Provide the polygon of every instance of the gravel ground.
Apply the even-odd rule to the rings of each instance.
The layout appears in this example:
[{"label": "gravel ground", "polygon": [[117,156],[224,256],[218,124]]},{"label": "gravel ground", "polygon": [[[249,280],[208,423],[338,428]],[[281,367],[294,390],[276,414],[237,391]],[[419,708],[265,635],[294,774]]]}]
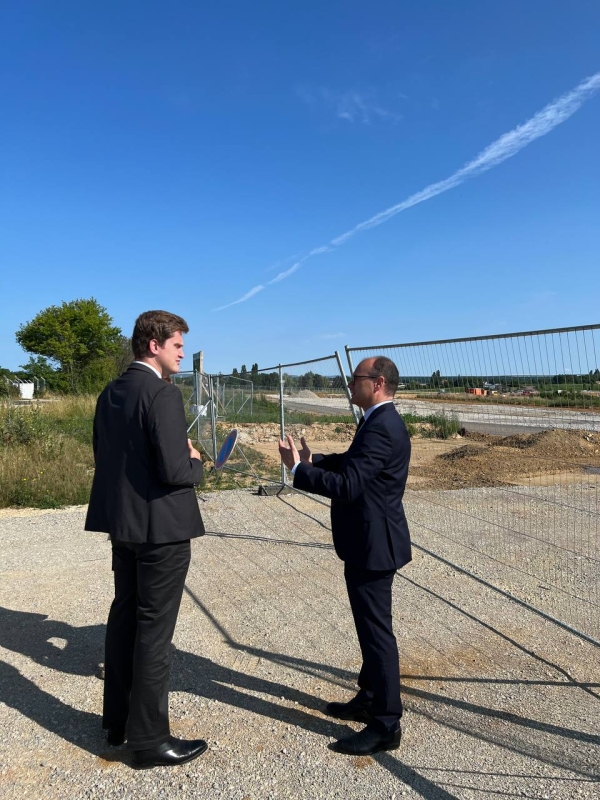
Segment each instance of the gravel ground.
[{"label": "gravel ground", "polygon": [[[134,772],[125,748],[107,748],[100,727],[102,683],[98,676],[106,617],[111,598],[109,543],[104,535],[83,533],[84,508],[0,517],[0,647],[0,697],[4,725],[0,748],[0,797],[5,798],[101,798],[105,799],[212,798],[251,800],[267,798],[422,798],[442,800],[514,796],[532,798],[597,798],[599,794],[600,651],[417,549],[413,562],[400,572],[395,584],[395,624],[400,647],[405,709],[401,749],[369,758],[351,758],[333,753],[326,745],[358,725],[330,720],[321,711],[324,701],[352,696],[359,655],[344,589],[341,565],[331,549],[327,507],[302,496],[259,497],[247,490],[209,494],[199,501],[210,534],[194,542],[192,561],[174,643],[170,701],[173,734],[185,737],[201,736],[210,742],[207,754],[185,766]],[[413,491],[409,505],[412,518],[425,520],[433,505]],[[430,531],[426,546],[436,548],[435,533]],[[446,538],[444,556],[450,557],[453,545]]]}]

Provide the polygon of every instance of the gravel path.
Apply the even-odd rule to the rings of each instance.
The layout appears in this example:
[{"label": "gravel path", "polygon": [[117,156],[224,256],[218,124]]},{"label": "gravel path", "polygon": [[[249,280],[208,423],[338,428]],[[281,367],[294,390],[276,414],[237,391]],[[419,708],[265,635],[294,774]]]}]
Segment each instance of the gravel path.
[{"label": "gravel path", "polygon": [[[600,651],[418,550],[395,584],[395,624],[400,645],[405,707],[401,749],[371,758],[349,758],[331,752],[326,745],[356,725],[336,722],[320,712],[324,701],[351,697],[359,656],[343,584],[341,565],[331,548],[327,508],[303,496],[259,497],[246,490],[206,495],[200,505],[210,534],[194,543],[192,561],[174,643],[170,704],[173,734],[207,738],[210,749],[202,758],[176,769],[132,770],[125,748],[107,748],[100,729],[102,682],[97,676],[111,591],[109,544],[103,535],[83,533],[84,508],[0,517],[0,647],[0,697],[3,723],[0,744],[0,798],[101,798],[105,799],[212,798],[259,800],[266,798],[397,798],[440,800],[498,797],[557,798],[598,798],[599,790]],[[412,515],[426,514],[430,506],[418,507],[418,493],[411,493]]]}]

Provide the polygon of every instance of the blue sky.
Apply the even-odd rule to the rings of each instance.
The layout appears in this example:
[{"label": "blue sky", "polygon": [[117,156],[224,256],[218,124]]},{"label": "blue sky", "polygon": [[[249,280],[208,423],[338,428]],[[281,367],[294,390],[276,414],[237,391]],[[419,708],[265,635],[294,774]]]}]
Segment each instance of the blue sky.
[{"label": "blue sky", "polygon": [[[190,368],[192,350],[204,349],[206,369],[220,372],[258,361],[259,367],[322,356],[344,347],[496,333],[598,322],[600,227],[600,77],[600,3],[550,0],[289,3],[110,1],[97,2],[5,0],[0,11],[0,303],[0,366],[16,368],[28,360],[13,338],[17,327],[47,306],[93,295],[127,334],[140,310],[165,307],[189,321],[186,367]],[[418,203],[333,245],[332,241],[376,215],[455,175],[468,164],[466,171]],[[472,163],[482,153],[486,169],[480,172]]]}]

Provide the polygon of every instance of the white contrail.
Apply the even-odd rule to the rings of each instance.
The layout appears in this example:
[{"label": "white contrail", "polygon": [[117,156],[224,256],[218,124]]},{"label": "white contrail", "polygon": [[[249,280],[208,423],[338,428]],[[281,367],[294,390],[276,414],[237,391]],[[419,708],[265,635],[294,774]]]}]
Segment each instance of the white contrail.
[{"label": "white contrail", "polygon": [[553,101],[526,122],[502,136],[486,148],[475,158],[445,180],[432,184],[398,204],[382,211],[331,241],[332,246],[338,246],[360,231],[378,226],[397,214],[409,208],[457,186],[469,178],[488,170],[513,156],[533,141],[549,133],[552,129],[568,119],[600,88],[600,71],[585,80],[570,92]]},{"label": "white contrail", "polygon": [[[316,255],[331,251],[347,241],[357,233],[377,226],[385,222],[397,214],[459,185],[465,181],[494,167],[516,154],[532,142],[543,136],[568,119],[589,99],[600,89],[600,71],[583,81],[571,91],[554,100],[526,122],[501,136],[472,160],[444,180],[431,184],[399,203],[358,224],[346,232],[331,240],[330,244],[312,249],[307,255],[288,270],[280,274],[268,284],[283,280],[296,271],[303,262]],[[264,288],[260,286],[254,288],[240,299],[214,310],[220,310],[245,301]]]},{"label": "white contrail", "polygon": [[264,289],[266,287],[263,285],[257,285],[250,290],[240,298],[230,303],[217,308],[213,309],[213,311],[218,311],[223,310],[237,304],[244,302],[252,297]]},{"label": "white contrail", "polygon": [[267,285],[273,284],[285,279],[295,272],[300,266],[302,262],[298,261],[300,262],[295,263],[292,267],[285,271],[279,273],[276,277],[269,281]]}]

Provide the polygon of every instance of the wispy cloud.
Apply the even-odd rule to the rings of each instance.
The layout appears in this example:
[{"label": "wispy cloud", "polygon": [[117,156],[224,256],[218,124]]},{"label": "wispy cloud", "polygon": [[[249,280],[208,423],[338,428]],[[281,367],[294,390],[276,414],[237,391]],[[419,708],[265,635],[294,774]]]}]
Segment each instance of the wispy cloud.
[{"label": "wispy cloud", "polygon": [[341,119],[351,122],[358,122],[369,125],[376,120],[393,122],[395,123],[400,121],[403,115],[398,112],[390,110],[377,103],[368,95],[355,91],[351,91],[343,93],[333,101],[336,109],[336,116]]},{"label": "wispy cloud", "polygon": [[[298,97],[313,110],[319,107],[323,107],[334,113],[337,118],[352,123],[359,123],[370,125],[376,122],[398,123],[404,116],[398,111],[387,107],[390,103],[382,103],[378,96],[380,93],[371,88],[361,90],[353,89],[341,91],[336,91],[323,87],[314,89],[304,86],[297,86],[295,90]],[[394,98],[397,104],[398,98],[406,99],[405,95],[397,93]]]},{"label": "wispy cloud", "polygon": [[253,297],[266,287],[263,285],[257,285],[250,290],[240,298],[227,304],[214,309],[212,311],[220,311],[230,307],[234,305],[242,303],[248,300]]},{"label": "wispy cloud", "polygon": [[[551,102],[527,121],[501,136],[470,161],[447,178],[431,184],[400,202],[378,213],[331,240],[328,244],[312,249],[304,258],[299,260],[291,269],[279,274],[271,283],[278,282],[296,271],[302,263],[314,256],[331,251],[343,244],[358,233],[378,226],[405,210],[441,194],[498,165],[515,155],[531,143],[549,133],[556,127],[567,120],[588,100],[600,89],[600,71],[583,81],[574,89]],[[215,310],[220,310],[249,299],[265,287],[257,286],[240,299]]]},{"label": "wispy cloud", "polygon": [[346,334],[342,332],[337,332],[335,333],[331,333],[321,334],[316,337],[319,339],[326,340],[342,338],[342,337],[346,336]]}]

